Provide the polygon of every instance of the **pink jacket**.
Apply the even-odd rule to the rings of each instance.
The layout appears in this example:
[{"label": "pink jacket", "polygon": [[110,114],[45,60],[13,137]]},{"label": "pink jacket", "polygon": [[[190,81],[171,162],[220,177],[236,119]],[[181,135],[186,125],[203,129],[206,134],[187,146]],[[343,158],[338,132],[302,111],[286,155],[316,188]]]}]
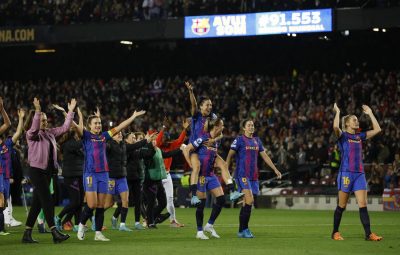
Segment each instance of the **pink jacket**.
[{"label": "pink jacket", "polygon": [[28,162],[30,166],[41,169],[46,170],[48,166],[49,148],[50,144],[48,143],[51,142],[53,150],[53,155],[54,167],[58,169],[57,157],[56,142],[55,138],[65,133],[69,130],[71,124],[74,116],[74,112],[68,113],[64,123],[61,127],[52,128],[44,130],[40,130],[40,121],[41,113],[35,112],[32,122],[31,128],[27,131],[26,135],[28,146]]}]

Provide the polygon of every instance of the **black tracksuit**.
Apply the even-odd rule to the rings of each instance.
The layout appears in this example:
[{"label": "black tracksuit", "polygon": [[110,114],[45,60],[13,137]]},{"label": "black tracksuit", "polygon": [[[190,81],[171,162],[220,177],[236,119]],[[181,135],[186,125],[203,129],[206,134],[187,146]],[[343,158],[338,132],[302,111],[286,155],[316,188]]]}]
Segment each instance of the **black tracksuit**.
[{"label": "black tracksuit", "polygon": [[[146,139],[133,144],[128,144],[123,141],[119,143],[115,140],[111,140],[107,142],[107,158],[110,170],[108,177],[117,179],[129,177],[127,178],[128,186],[129,190],[134,189],[131,197],[133,197],[135,201],[135,221],[139,223],[140,217],[140,198],[141,184],[138,176],[137,182],[130,183],[128,178],[132,176],[132,175],[136,177],[138,175],[136,167],[132,167],[140,164],[138,157],[131,157],[144,149],[142,147],[146,146],[147,142]],[[116,219],[122,211],[121,222],[126,218],[127,210],[122,208],[122,203],[118,201],[118,207],[113,214]],[[137,162],[133,162],[132,160],[137,160]]]},{"label": "black tracksuit", "polygon": [[75,225],[78,225],[81,215],[82,207],[84,199],[84,192],[82,176],[83,176],[84,155],[83,150],[83,145],[81,140],[77,140],[73,137],[71,137],[62,144],[61,148],[63,155],[63,161],[62,174],[64,178],[64,184],[68,191],[70,202],[67,206],[65,206],[58,216],[61,220],[66,214],[68,216],[63,220],[63,224],[68,221],[75,215]]},{"label": "black tracksuit", "polygon": [[[152,145],[148,153],[144,158],[145,168],[145,178],[143,186],[143,192],[147,203],[146,214],[147,221],[148,225],[155,225],[155,219],[160,216],[161,213],[167,204],[165,190],[162,184],[162,180],[151,180],[149,177],[148,170],[151,169],[154,164],[153,156],[156,152],[154,147]],[[168,158],[177,155],[182,151],[179,149],[171,151],[167,152],[161,151],[163,158]],[[157,207],[155,207],[157,198]]]},{"label": "black tracksuit", "polygon": [[147,141],[143,140],[133,144],[126,144],[123,140],[119,143],[112,139],[107,142],[107,161],[110,169],[109,173],[109,177],[117,179],[127,177],[128,173],[127,172],[127,155],[134,153],[134,151],[146,145]]},{"label": "black tracksuit", "polygon": [[137,149],[127,154],[127,177],[128,185],[130,192],[130,199],[132,197],[135,208],[135,222],[140,222],[140,212],[142,200],[142,184],[144,180],[144,157],[154,152],[151,144],[146,144],[141,148]]}]

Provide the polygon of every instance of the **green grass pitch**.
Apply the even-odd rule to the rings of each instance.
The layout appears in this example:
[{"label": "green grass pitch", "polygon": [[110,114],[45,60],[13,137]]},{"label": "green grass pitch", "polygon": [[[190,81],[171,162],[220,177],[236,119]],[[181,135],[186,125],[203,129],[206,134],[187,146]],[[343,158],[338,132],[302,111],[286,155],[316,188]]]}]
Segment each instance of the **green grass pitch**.
[{"label": "green grass pitch", "polygon": [[[400,254],[400,213],[392,212],[370,212],[372,231],[384,236],[384,240],[380,242],[368,242],[364,240],[363,229],[357,212],[345,212],[340,229],[345,241],[331,241],[330,234],[332,229],[333,211],[302,211],[259,209],[253,210],[250,222],[250,228],[255,236],[255,239],[238,239],[236,235],[238,226],[238,209],[228,209],[224,208],[216,222],[215,228],[222,239],[199,240],[195,239],[196,230],[195,221],[195,209],[190,209],[177,209],[177,216],[180,222],[184,223],[185,227],[178,229],[170,228],[168,223],[160,224],[158,230],[150,230],[136,231],[128,233],[110,229],[110,218],[114,209],[106,211],[105,224],[108,228],[104,233],[106,237],[110,238],[112,242],[94,242],[94,232],[88,231],[84,241],[77,240],[75,232],[69,232],[72,238],[61,244],[52,244],[51,234],[40,234],[35,230],[33,236],[41,243],[33,245],[20,244],[23,227],[9,228],[10,236],[0,236],[0,254],[9,255],[17,254],[22,255],[71,254],[75,255],[88,254],[102,254],[113,255],[136,254],[156,255],[167,254],[183,254],[187,255],[200,254],[208,255],[217,254],[244,254],[248,255],[259,254],[294,254],[298,255],[327,254],[343,255],[372,254]],[[25,211],[22,207],[15,207],[14,217],[20,220],[26,220]],[[129,227],[132,227],[133,209],[130,209],[127,221]],[[205,224],[210,214],[210,209],[205,210]]]}]

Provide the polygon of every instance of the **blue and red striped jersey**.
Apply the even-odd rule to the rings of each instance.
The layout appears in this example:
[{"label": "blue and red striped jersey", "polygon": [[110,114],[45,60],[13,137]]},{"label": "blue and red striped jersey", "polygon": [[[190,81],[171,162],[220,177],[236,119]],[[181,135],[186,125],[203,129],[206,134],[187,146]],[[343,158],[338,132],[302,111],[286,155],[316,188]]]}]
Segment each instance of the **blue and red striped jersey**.
[{"label": "blue and red striped jersey", "polygon": [[355,134],[351,134],[347,132],[342,132],[342,133],[338,140],[338,145],[341,153],[341,157],[340,172],[350,172],[363,173],[364,171],[363,163],[362,158],[362,142],[366,140],[366,133],[364,132],[359,133]]},{"label": "blue and red striped jersey", "polygon": [[197,138],[204,136],[206,133],[205,129],[204,131],[204,126],[208,117],[212,118],[210,119],[215,119],[217,118],[216,114],[212,113],[208,116],[202,116],[201,112],[197,112],[192,116],[191,131],[189,141],[190,143],[194,142]]},{"label": "blue and red striped jersey", "polygon": [[217,155],[217,153],[219,142],[214,143],[213,147],[208,147],[203,144],[206,141],[211,138],[210,134],[206,132],[202,137],[198,137],[196,140],[191,143],[195,148],[197,150],[195,150],[198,155],[200,163],[200,171],[199,175],[202,176],[214,176],[214,165]]},{"label": "blue and red striped jersey", "polygon": [[107,162],[106,153],[106,141],[112,138],[112,131],[105,131],[98,135],[85,130],[84,129],[82,140],[83,138],[83,146],[85,155],[84,168],[84,173],[90,173],[109,172],[109,167]]},{"label": "blue and red striped jersey", "polygon": [[258,180],[259,173],[258,168],[258,159],[259,153],[265,151],[261,141],[258,137],[254,137],[250,138],[245,136],[246,135],[241,135],[236,138],[233,142],[230,148],[236,152],[236,166],[235,177],[238,178],[246,177],[251,180]]}]

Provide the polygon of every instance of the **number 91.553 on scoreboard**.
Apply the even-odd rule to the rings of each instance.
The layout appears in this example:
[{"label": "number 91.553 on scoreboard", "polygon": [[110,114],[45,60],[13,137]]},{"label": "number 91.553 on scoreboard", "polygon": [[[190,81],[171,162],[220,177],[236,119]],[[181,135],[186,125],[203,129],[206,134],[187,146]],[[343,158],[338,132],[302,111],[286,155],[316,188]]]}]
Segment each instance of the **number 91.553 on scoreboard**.
[{"label": "number 91.553 on scoreboard", "polygon": [[321,32],[325,32],[332,31],[332,20],[331,9],[324,9],[322,10],[292,11],[288,12],[256,13],[256,35],[270,34],[291,33]]},{"label": "number 91.553 on scoreboard", "polygon": [[195,16],[185,17],[185,38],[221,37],[238,36],[249,36],[274,34],[297,33],[324,32],[328,32],[332,31],[332,9],[319,9],[317,10],[308,10],[276,12],[270,12],[246,14],[218,15],[202,16]]}]

